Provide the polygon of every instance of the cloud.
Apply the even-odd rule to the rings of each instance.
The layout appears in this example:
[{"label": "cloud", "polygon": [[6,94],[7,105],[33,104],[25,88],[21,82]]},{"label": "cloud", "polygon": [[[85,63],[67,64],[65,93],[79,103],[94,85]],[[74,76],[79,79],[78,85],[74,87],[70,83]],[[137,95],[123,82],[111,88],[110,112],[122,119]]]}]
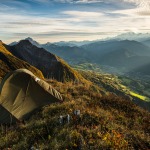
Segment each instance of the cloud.
[{"label": "cloud", "polygon": [[100,0],[53,0],[54,2],[65,3],[97,3],[102,1]]},{"label": "cloud", "polygon": [[[54,32],[48,32],[34,33],[30,34],[32,36],[42,36],[40,37],[46,36],[50,37],[55,36],[53,37],[58,36],[62,36],[60,37],[65,36],[89,36],[96,35],[100,35],[109,34],[105,32],[87,32],[79,31],[81,32],[77,31],[63,32],[54,31],[56,32],[52,31]],[[15,33],[14,35],[24,36],[28,36],[29,34],[27,33]],[[113,31],[112,33],[114,33]]]},{"label": "cloud", "polygon": [[104,14],[99,12],[95,12],[85,11],[65,11],[61,13],[69,16],[77,17],[78,18],[86,19],[93,18],[91,19],[102,17],[100,16],[104,16]]},{"label": "cloud", "polygon": [[[57,31],[53,32],[54,31],[50,32],[36,33],[28,34],[30,33],[15,33],[14,32],[13,37],[18,37],[22,39],[23,39],[30,36],[31,37],[38,41],[42,42],[43,43],[48,42],[52,41],[50,42],[65,41],[63,40],[67,41],[76,40],[76,41],[89,40],[93,40],[103,38],[104,36],[106,37],[111,34],[111,35],[115,35],[119,32],[92,32],[76,31],[67,31],[69,32],[64,31],[64,32]],[[89,37],[88,39],[86,38]]]},{"label": "cloud", "polygon": [[[128,31],[145,32],[149,32],[150,17],[149,10],[150,5],[148,0],[99,0],[23,0],[25,1],[13,0],[14,4],[11,0],[6,0],[0,3],[0,33],[4,40],[9,41],[7,42],[17,40],[21,38],[25,38],[27,36],[31,36],[38,40],[42,42],[52,41],[67,40],[91,40],[103,38],[116,35]],[[47,5],[51,3],[53,5]]]}]

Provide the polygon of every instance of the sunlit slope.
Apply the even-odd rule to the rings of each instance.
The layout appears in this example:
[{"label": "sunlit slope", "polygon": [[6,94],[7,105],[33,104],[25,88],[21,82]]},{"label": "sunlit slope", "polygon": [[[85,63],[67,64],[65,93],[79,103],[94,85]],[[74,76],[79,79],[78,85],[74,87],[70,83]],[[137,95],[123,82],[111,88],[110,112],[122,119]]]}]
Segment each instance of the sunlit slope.
[{"label": "sunlit slope", "polygon": [[129,83],[127,84],[124,80],[123,82],[123,77],[118,77],[114,75],[107,74],[93,73],[95,72],[85,71],[80,71],[83,76],[84,77],[88,80],[89,80],[101,87],[102,87],[108,91],[116,94],[131,100],[137,104],[138,105],[144,108],[149,110],[150,112],[150,101],[149,94],[144,93],[140,87],[141,86],[135,85],[136,81],[133,82],[130,78],[130,80],[128,79],[131,83],[131,80],[134,84],[134,87],[132,84],[132,87]]},{"label": "sunlit slope", "polygon": [[80,81],[82,82],[84,80],[82,76],[68,65],[65,61],[53,54],[49,52],[42,48],[40,48],[34,45],[28,40],[21,40],[17,45],[11,46],[10,47],[10,52],[14,54],[17,57],[31,64],[40,70],[41,70],[44,75],[45,78],[49,78],[64,82],[67,81]]},{"label": "sunlit slope", "polygon": [[26,62],[19,59],[10,53],[5,47],[6,45],[4,43],[0,42],[0,77],[4,77],[6,74],[7,73],[14,70],[21,68],[25,68],[29,70],[35,74],[37,76],[41,78],[43,78],[43,76],[41,72],[42,71],[40,71]]}]

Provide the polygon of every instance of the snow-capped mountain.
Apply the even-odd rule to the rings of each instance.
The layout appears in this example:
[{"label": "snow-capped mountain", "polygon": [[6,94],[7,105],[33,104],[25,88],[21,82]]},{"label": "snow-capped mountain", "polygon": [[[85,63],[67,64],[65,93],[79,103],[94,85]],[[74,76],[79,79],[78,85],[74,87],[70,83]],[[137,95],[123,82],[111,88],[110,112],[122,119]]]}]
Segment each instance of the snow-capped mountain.
[{"label": "snow-capped mountain", "polygon": [[129,32],[125,33],[118,35],[117,36],[112,38],[112,39],[121,40],[132,40],[139,41],[140,42],[145,41],[150,38],[150,33],[140,33]]}]

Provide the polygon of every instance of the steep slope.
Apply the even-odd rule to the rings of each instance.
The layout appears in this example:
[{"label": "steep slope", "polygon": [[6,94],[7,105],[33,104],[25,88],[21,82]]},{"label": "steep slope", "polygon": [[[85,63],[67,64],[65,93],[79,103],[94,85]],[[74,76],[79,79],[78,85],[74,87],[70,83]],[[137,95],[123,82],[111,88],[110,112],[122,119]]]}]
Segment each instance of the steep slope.
[{"label": "steep slope", "polygon": [[[149,96],[142,92],[138,86],[142,86],[143,85],[139,85],[138,81],[134,81],[133,85],[131,86],[130,87],[127,83],[126,86],[121,79],[122,78],[126,78],[122,76],[119,80],[119,77],[114,75],[108,74],[104,74],[96,73],[88,71],[80,71],[84,78],[91,81],[92,82],[96,84],[100,87],[105,89],[105,90],[113,93],[124,98],[131,100],[136,104],[141,107],[149,111],[150,111],[150,100]],[[131,82],[131,80],[127,80],[130,82]]]},{"label": "steep slope", "polygon": [[40,71],[34,67],[27,63],[21,60],[16,57],[5,48],[7,47],[1,40],[0,43],[0,77],[2,77],[2,79],[5,75],[7,73],[14,70],[21,68],[25,68],[29,70],[35,74],[37,76],[41,78],[43,78],[43,76],[41,72],[42,71]]},{"label": "steep slope", "polygon": [[60,58],[50,53],[44,49],[43,48],[39,48],[32,44],[31,44],[29,40],[21,40],[17,45],[11,46],[9,48],[10,52],[14,54],[17,57],[31,64],[41,70],[46,78],[53,78],[58,80],[59,81],[70,81],[70,80],[74,81],[78,81],[83,79],[82,76],[75,71],[64,61]]}]

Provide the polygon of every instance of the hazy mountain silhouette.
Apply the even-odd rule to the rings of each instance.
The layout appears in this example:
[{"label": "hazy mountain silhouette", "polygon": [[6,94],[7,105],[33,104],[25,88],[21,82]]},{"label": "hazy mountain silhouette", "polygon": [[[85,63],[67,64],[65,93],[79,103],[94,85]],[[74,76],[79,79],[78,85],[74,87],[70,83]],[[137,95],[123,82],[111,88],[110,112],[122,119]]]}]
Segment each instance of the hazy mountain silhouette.
[{"label": "hazy mountain silhouette", "polygon": [[92,62],[100,64],[107,65],[119,68],[125,71],[130,71],[131,69],[139,67],[148,63],[149,61],[150,63],[150,48],[146,46],[139,42],[135,41],[123,40],[125,41],[116,41],[98,42],[87,45],[84,45],[82,48],[86,49],[89,54],[90,58],[91,58]]},{"label": "hazy mountain silhouette", "polygon": [[86,60],[88,59],[88,55],[86,51],[83,48],[75,46],[71,47],[72,46],[61,46],[53,44],[49,44],[47,46],[47,44],[42,46],[48,51],[55,54],[60,57],[64,59],[71,64],[74,63],[81,61]]},{"label": "hazy mountain silhouette", "polygon": [[144,44],[145,44],[145,45],[150,47],[150,38],[148,39],[147,39],[141,42]]}]

